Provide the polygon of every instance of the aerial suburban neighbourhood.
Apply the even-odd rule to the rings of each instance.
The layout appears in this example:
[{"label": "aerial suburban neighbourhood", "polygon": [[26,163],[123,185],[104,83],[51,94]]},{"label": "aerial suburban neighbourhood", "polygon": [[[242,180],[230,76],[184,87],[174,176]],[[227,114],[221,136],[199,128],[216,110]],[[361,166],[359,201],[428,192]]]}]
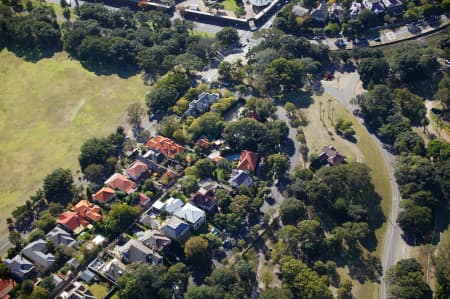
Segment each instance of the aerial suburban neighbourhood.
[{"label": "aerial suburban neighbourhood", "polygon": [[0,295],[0,299],[103,299],[176,298],[197,299],[355,299],[450,299],[450,0],[115,0],[95,1],[73,0],[3,0],[0,6],[0,154]]}]

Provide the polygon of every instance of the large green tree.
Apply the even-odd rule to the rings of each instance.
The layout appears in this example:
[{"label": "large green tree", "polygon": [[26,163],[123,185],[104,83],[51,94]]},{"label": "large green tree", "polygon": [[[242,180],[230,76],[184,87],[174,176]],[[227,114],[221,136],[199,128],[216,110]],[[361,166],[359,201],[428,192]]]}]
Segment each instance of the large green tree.
[{"label": "large green tree", "polygon": [[73,177],[70,169],[58,168],[44,178],[44,183],[43,188],[45,196],[48,201],[57,202],[65,202],[73,197],[72,191]]},{"label": "large green tree", "polygon": [[421,265],[414,259],[404,259],[406,260],[401,260],[387,271],[386,278],[389,284],[389,298],[394,299],[432,299],[432,293],[430,288],[423,280],[423,274]]},{"label": "large green tree", "polygon": [[289,257],[283,259],[281,266],[281,270],[283,283],[291,290],[294,298],[309,299],[329,299],[333,298],[332,293],[320,278],[318,274],[309,268],[302,261]]}]

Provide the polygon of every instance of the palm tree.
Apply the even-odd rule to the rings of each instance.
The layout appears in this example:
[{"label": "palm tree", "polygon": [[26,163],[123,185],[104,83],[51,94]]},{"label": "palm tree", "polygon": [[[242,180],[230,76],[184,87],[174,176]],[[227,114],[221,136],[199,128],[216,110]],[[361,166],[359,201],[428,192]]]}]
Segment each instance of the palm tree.
[{"label": "palm tree", "polygon": [[320,120],[322,120],[322,101],[319,101],[319,106],[320,106],[319,110],[320,116]]}]

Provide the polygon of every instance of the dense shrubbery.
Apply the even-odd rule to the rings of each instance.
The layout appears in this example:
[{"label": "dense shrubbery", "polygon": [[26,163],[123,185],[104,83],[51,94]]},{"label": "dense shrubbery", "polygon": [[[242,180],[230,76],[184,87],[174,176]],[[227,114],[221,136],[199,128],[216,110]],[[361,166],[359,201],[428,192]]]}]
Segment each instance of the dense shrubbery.
[{"label": "dense shrubbery", "polygon": [[50,55],[61,48],[60,29],[56,21],[56,17],[55,13],[51,7],[35,7],[29,14],[23,15],[14,15],[9,7],[0,4],[0,44],[5,45],[19,55],[31,60],[35,60]]}]

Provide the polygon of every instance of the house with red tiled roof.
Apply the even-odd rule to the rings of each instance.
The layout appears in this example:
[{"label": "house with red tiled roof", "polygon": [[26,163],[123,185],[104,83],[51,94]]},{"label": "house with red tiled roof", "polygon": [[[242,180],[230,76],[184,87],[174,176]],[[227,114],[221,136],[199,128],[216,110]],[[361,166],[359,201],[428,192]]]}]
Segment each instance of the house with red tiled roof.
[{"label": "house with red tiled roof", "polygon": [[169,158],[173,159],[176,154],[179,154],[184,152],[185,148],[182,146],[178,144],[173,140],[169,138],[159,135],[157,135],[157,136],[147,141],[146,146],[151,149],[154,150],[161,152],[163,155]]},{"label": "house with red tiled roof", "polygon": [[197,145],[203,149],[207,149],[209,148],[211,144],[207,139],[203,138],[202,138],[197,141]]},{"label": "house with red tiled roof", "polygon": [[7,299],[12,298],[7,294],[15,287],[15,283],[13,279],[0,279],[0,299]]},{"label": "house with red tiled roof", "polygon": [[137,182],[141,179],[146,177],[149,173],[149,167],[144,163],[140,161],[135,161],[130,165],[126,171],[126,175],[131,179],[136,182]]},{"label": "house with red tiled roof", "polygon": [[137,188],[137,187],[136,183],[132,181],[122,174],[118,173],[114,173],[109,179],[105,181],[105,184],[114,189],[117,189],[126,193],[129,194],[133,193]]},{"label": "house with red tiled roof", "polygon": [[78,215],[78,214],[72,211],[67,211],[60,214],[57,219],[57,223],[64,227],[66,229],[71,232],[75,232],[79,227],[83,227],[88,225],[87,221],[82,221]]},{"label": "house with red tiled roof", "polygon": [[236,168],[239,170],[247,171],[251,171],[252,172],[256,169],[258,161],[258,157],[257,153],[251,152],[253,151],[243,150],[240,155],[238,163]]},{"label": "house with red tiled roof", "polygon": [[104,204],[114,199],[116,195],[116,192],[112,189],[108,187],[103,187],[96,193],[92,196],[93,200],[101,204]]},{"label": "house with red tiled roof", "polygon": [[80,218],[87,220],[90,222],[96,222],[102,219],[101,210],[102,209],[98,206],[85,200],[82,200],[76,204],[72,209],[73,211],[77,213]]}]

